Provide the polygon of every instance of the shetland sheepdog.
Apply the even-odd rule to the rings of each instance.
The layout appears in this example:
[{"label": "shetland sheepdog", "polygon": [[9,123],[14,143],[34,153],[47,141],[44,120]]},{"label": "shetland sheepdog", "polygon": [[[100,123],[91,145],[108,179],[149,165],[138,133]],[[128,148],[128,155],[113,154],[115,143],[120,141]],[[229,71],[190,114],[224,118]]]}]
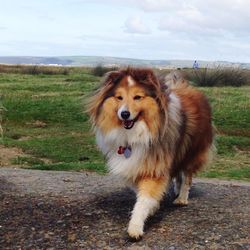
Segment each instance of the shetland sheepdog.
[{"label": "shetland sheepdog", "polygon": [[176,205],[187,205],[190,186],[192,181],[192,177],[207,161],[213,139],[213,134],[211,122],[211,110],[207,98],[199,91],[188,84],[185,80],[175,78],[175,73],[171,79],[167,78],[165,82],[161,82],[151,69],[128,68],[108,73],[97,90],[90,99],[88,109],[96,136],[96,140],[100,149],[106,156],[110,172],[121,177],[136,190],[137,198],[128,227],[128,233],[130,237],[137,239],[142,236],[145,220],[156,211],[164,194],[168,189],[171,179],[175,180],[175,190],[177,198],[173,201]]}]

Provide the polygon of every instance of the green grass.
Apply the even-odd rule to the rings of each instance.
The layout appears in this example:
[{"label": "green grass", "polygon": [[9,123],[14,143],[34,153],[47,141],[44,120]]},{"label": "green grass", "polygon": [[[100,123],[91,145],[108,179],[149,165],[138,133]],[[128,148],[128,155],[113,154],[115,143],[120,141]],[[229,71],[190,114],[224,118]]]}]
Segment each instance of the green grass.
[{"label": "green grass", "polygon": [[234,153],[236,154],[232,155],[228,155],[218,154],[212,165],[202,171],[199,175],[201,177],[215,178],[228,179],[232,179],[250,181],[249,154],[249,149],[248,152],[240,151]]},{"label": "green grass", "polygon": [[41,164],[45,163],[42,160],[38,159],[35,157],[20,156],[16,156],[18,157],[12,159],[12,164],[19,165],[27,165],[31,166]]},{"label": "green grass", "polygon": [[213,114],[213,122],[217,130],[217,134],[215,142],[217,150],[217,154],[212,164],[202,172],[199,175],[204,177],[230,179],[245,180],[250,181],[250,89],[249,85],[244,87],[224,87],[200,88],[208,97],[212,106]]},{"label": "green grass", "polygon": [[30,167],[31,169],[48,170],[54,170],[63,171],[61,170],[68,171],[80,171],[84,169],[92,171],[95,171],[99,173],[106,173],[106,169],[104,167],[103,162],[98,163],[94,163],[90,162],[84,163],[74,162],[68,163],[63,162],[63,163],[44,164],[38,164],[31,167]]},{"label": "green grass", "polygon": [[[90,126],[87,115],[84,112],[84,98],[96,85],[100,79],[84,72],[82,73],[77,72],[67,75],[34,75],[12,74],[0,74],[0,92],[2,97],[2,101],[7,110],[4,114],[4,140],[1,142],[7,146],[16,146],[23,149],[25,153],[34,156],[29,158],[26,157],[13,159],[13,164],[27,165],[31,168],[64,170],[94,169],[101,172],[105,171],[103,157],[96,148],[94,137],[90,131]],[[50,159],[52,163],[42,163],[40,158]],[[37,126],[37,121],[42,122],[43,126]],[[28,138],[23,141],[22,138]]]},{"label": "green grass", "polygon": [[[101,79],[90,74],[85,70],[70,70],[68,74],[45,75],[45,74],[36,75],[5,73],[0,73],[0,90],[1,102],[5,108],[3,121],[4,137],[0,142],[8,147],[15,146],[21,148],[27,155],[12,159],[13,163],[27,168],[53,170],[71,170],[78,171],[85,169],[106,173],[104,157],[97,149],[94,137],[90,130],[90,126],[87,116],[84,112],[84,102],[86,95],[96,87]],[[213,121],[217,130],[216,143],[217,155],[213,165],[204,170],[200,175],[205,177],[246,180],[250,181],[250,130],[249,126],[250,122],[250,86],[236,88],[228,87],[200,88],[208,96],[213,108]]]},{"label": "green grass", "polygon": [[203,88],[200,89],[208,96],[213,108],[213,120],[220,133],[224,133],[228,135],[241,135],[250,136],[250,89],[249,85],[244,87],[223,87]]}]

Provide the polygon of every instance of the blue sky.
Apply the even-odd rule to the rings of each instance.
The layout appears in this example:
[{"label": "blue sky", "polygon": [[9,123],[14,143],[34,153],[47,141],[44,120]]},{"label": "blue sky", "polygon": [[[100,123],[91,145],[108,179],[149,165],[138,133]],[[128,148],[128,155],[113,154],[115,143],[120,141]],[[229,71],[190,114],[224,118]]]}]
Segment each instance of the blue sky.
[{"label": "blue sky", "polygon": [[94,0],[22,0],[2,1],[0,11],[0,56],[61,56],[82,55],[111,56],[150,59],[174,59],[225,60],[237,62],[250,62],[250,0],[209,0],[205,1],[195,0]]}]

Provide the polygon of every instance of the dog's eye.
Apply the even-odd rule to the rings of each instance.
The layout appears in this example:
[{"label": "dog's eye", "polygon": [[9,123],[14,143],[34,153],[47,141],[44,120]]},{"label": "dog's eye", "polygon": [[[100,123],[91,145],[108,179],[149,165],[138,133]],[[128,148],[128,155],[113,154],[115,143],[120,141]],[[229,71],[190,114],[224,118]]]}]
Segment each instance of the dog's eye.
[{"label": "dog's eye", "polygon": [[138,95],[136,95],[135,97],[134,95],[134,100],[140,100],[142,97]]},{"label": "dog's eye", "polygon": [[115,97],[119,100],[123,100],[123,98],[124,97],[120,96]]}]

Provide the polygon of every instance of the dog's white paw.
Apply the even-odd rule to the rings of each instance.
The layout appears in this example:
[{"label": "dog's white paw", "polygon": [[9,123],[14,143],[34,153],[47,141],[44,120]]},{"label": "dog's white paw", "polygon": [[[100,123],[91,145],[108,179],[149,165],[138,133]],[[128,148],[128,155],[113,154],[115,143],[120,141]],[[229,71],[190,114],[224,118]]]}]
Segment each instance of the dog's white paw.
[{"label": "dog's white paw", "polygon": [[181,206],[185,206],[188,205],[188,200],[184,198],[180,197],[178,197],[174,200],[173,204]]},{"label": "dog's white paw", "polygon": [[137,240],[142,237],[143,233],[143,226],[141,225],[136,224],[132,223],[129,223],[128,229],[127,231],[130,237]]}]

